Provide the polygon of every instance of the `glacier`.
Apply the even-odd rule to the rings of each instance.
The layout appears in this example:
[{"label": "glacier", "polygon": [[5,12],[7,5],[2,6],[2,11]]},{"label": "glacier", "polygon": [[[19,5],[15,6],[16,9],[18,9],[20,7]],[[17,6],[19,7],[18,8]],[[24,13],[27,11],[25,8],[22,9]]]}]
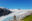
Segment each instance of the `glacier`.
[{"label": "glacier", "polygon": [[[24,10],[24,9],[18,10],[18,9],[8,9],[13,12],[8,15],[0,17],[0,21],[8,21],[10,19],[11,20],[15,19],[13,17],[15,15],[16,16],[16,19],[20,20],[19,19],[25,18],[24,17],[26,17],[27,15],[30,15],[32,13],[32,9],[26,9]],[[18,18],[20,18],[18,19]]]}]

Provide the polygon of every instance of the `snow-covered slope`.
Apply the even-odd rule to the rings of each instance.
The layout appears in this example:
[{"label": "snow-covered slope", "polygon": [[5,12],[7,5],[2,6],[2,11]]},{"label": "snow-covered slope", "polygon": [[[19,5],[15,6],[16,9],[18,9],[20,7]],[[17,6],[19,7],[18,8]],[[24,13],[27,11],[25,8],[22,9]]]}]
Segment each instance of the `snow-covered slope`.
[{"label": "snow-covered slope", "polygon": [[16,15],[16,19],[26,17],[24,16],[30,15],[30,14],[32,11],[32,9],[25,9],[27,10],[21,9],[22,10],[14,9],[10,9],[8,10],[12,11],[12,13],[8,15],[0,17],[0,21],[4,21],[9,19],[13,19],[13,16]]}]

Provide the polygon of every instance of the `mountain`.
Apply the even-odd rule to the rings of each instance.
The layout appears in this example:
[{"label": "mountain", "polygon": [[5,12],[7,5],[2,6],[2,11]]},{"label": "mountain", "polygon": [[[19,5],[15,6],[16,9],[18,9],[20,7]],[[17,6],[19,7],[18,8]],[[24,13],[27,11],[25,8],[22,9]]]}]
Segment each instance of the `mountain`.
[{"label": "mountain", "polygon": [[[28,14],[29,16],[32,11],[32,9],[19,9],[21,10],[17,9],[6,9],[6,10],[10,10],[10,12],[7,16],[5,13],[5,16],[1,16],[0,19],[0,21],[4,21],[5,19],[9,20],[10,19],[15,19],[13,18],[15,14],[16,18],[17,20],[18,18],[18,20],[27,16]],[[3,9],[5,10],[5,8]],[[0,10],[1,10],[1,9],[0,8]],[[11,12],[12,12],[12,13],[11,14]]]}]

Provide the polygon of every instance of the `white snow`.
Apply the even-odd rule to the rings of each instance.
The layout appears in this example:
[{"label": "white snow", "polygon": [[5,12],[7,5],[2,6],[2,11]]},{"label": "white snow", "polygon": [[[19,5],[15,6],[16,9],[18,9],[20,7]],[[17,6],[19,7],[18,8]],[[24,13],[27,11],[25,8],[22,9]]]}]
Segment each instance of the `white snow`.
[{"label": "white snow", "polygon": [[[8,9],[13,12],[12,13],[8,15],[0,17],[0,21],[6,20],[4,19],[11,17],[9,18],[13,18],[13,17],[15,14],[17,18],[18,17],[22,18],[28,15],[30,15],[31,11],[32,11],[32,9],[25,10],[21,9],[22,10],[14,9]],[[28,12],[29,10],[30,12]]]}]

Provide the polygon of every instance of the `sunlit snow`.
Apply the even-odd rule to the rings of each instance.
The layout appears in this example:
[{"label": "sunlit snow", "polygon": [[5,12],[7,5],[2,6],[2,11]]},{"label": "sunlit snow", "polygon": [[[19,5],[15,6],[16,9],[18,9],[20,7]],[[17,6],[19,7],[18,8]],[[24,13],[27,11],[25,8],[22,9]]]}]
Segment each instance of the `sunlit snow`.
[{"label": "sunlit snow", "polygon": [[22,18],[28,15],[30,15],[30,13],[32,13],[27,11],[32,11],[32,9],[30,10],[22,10],[14,9],[8,9],[13,12],[12,13],[8,15],[0,17],[0,21],[4,21],[7,20],[8,21],[10,18],[12,20],[14,15],[16,15],[17,18],[16,19],[19,17],[20,18]]}]

